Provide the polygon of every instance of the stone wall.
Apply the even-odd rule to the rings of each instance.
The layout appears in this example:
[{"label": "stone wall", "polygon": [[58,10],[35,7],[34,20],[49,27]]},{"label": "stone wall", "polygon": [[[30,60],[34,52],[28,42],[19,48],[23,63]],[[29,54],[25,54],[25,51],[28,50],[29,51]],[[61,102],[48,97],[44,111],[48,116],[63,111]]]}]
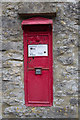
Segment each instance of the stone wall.
[{"label": "stone wall", "polygon": [[2,13],[2,6],[0,2],[0,120],[2,117],[2,50],[1,52],[2,48],[2,33],[1,35],[2,31],[2,23],[1,25],[2,21],[1,17]]},{"label": "stone wall", "polygon": [[[3,115],[3,118],[11,118],[19,117],[23,118],[27,117],[54,118],[64,118],[62,117],[71,118],[78,118],[78,49],[79,45],[78,36],[78,3],[56,3],[58,2],[52,3],[53,2],[47,3],[49,2],[39,3],[35,2],[29,3],[15,2],[3,2],[2,5],[2,35],[3,39],[2,44],[2,52],[3,78],[2,83],[3,97],[3,107],[2,111]],[[52,18],[54,23],[53,28],[53,51],[54,75],[53,96],[54,96],[53,101],[53,106],[51,107],[26,107],[24,104],[24,70],[23,59],[24,61],[23,54],[23,36],[22,32],[21,25],[22,20],[26,19],[30,16],[23,17],[19,16],[19,12],[22,8],[26,8],[26,12],[29,13],[42,13],[51,12],[49,11],[54,12],[54,6],[56,10],[56,17]]]}]

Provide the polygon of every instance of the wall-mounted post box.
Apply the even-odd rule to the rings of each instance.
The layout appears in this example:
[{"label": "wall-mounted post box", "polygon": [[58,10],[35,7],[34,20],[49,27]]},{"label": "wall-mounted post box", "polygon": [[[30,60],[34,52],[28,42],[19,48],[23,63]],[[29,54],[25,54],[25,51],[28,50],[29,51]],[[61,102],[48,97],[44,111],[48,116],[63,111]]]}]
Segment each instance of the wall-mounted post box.
[{"label": "wall-mounted post box", "polygon": [[35,17],[23,21],[22,24],[23,33],[24,51],[24,84],[25,98],[25,102],[26,106],[52,106],[53,102],[53,57],[52,34],[53,21],[50,19],[39,17]]}]

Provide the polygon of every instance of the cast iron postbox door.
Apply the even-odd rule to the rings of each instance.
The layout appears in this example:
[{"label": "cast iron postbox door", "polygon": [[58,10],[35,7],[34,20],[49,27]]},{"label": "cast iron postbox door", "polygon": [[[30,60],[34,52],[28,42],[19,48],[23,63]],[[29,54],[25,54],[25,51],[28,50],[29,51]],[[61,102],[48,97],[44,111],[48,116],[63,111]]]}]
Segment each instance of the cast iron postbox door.
[{"label": "cast iron postbox door", "polygon": [[27,20],[26,20],[22,22],[22,26],[24,33],[23,31],[24,43],[24,77],[25,95],[25,104],[28,106],[51,106],[53,102],[53,67],[53,63],[52,46],[52,20],[47,19],[43,18],[32,18]]}]

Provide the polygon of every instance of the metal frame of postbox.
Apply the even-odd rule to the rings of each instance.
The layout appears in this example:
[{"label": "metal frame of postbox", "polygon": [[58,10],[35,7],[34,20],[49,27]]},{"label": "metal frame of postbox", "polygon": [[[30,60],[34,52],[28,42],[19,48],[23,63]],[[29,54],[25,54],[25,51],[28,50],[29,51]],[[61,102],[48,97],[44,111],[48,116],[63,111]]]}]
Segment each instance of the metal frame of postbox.
[{"label": "metal frame of postbox", "polygon": [[36,25],[51,25],[51,26],[53,30],[53,23],[52,19],[49,19],[41,17],[32,17],[34,18],[30,18],[26,20],[23,20],[22,22],[23,36],[24,51],[24,85],[25,99],[25,105],[28,106],[52,106],[53,104],[53,41],[52,43],[53,39],[53,36],[52,29],[49,34],[49,40],[50,38],[49,43],[50,48],[49,46],[50,49],[49,56],[50,56],[49,61],[50,59],[50,65],[49,70],[50,68],[49,73],[50,71],[50,77],[49,75],[50,79],[50,91],[49,95],[50,93],[50,98],[49,103],[44,102],[46,103],[43,104],[42,102],[36,103],[29,103],[28,100],[28,91],[27,93],[28,89],[27,83],[28,81],[27,82],[28,72],[27,64],[29,63],[27,63],[28,57],[28,49],[26,35],[25,30],[26,32],[26,27]]}]

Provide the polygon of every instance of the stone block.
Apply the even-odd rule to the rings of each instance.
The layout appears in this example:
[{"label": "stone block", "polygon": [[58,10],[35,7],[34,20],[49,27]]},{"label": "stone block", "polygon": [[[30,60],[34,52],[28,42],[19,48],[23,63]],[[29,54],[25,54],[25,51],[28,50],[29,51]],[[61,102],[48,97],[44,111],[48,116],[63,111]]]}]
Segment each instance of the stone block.
[{"label": "stone block", "polygon": [[53,13],[51,12],[56,13],[56,5],[54,4],[44,2],[44,3],[39,4],[38,2],[33,2],[35,3],[23,3],[23,7],[22,5],[18,11],[19,14],[32,13],[30,14],[35,13]]},{"label": "stone block", "polygon": [[0,103],[0,119],[2,119],[2,103]]},{"label": "stone block", "polygon": [[2,79],[5,81],[14,81],[14,79],[17,80],[21,80],[21,72],[22,72],[20,68],[16,67],[12,68],[14,69],[10,68],[5,69],[7,68],[3,68],[3,75]]},{"label": "stone block", "polygon": [[55,49],[57,50],[53,51],[55,52],[55,55],[61,55],[65,53],[66,53],[68,54],[72,52],[72,48],[67,46],[61,46]]},{"label": "stone block", "polygon": [[[23,51],[23,43],[21,42],[3,42],[2,45],[2,51],[15,50],[21,51],[22,49]],[[15,52],[16,52],[17,51],[15,51]]]},{"label": "stone block", "polygon": [[64,65],[71,65],[75,62],[73,62],[73,57],[71,56],[69,57],[61,57],[57,60],[60,62]]},{"label": "stone block", "polygon": [[71,100],[70,98],[70,103],[71,105],[75,105],[78,104],[78,99],[72,98]]},{"label": "stone block", "polygon": [[74,80],[76,81],[72,80],[65,80],[61,82],[59,81],[60,82],[56,82],[55,91],[54,96],[67,96],[65,95],[70,96],[75,96],[73,95],[77,96],[78,94],[78,81]]}]

